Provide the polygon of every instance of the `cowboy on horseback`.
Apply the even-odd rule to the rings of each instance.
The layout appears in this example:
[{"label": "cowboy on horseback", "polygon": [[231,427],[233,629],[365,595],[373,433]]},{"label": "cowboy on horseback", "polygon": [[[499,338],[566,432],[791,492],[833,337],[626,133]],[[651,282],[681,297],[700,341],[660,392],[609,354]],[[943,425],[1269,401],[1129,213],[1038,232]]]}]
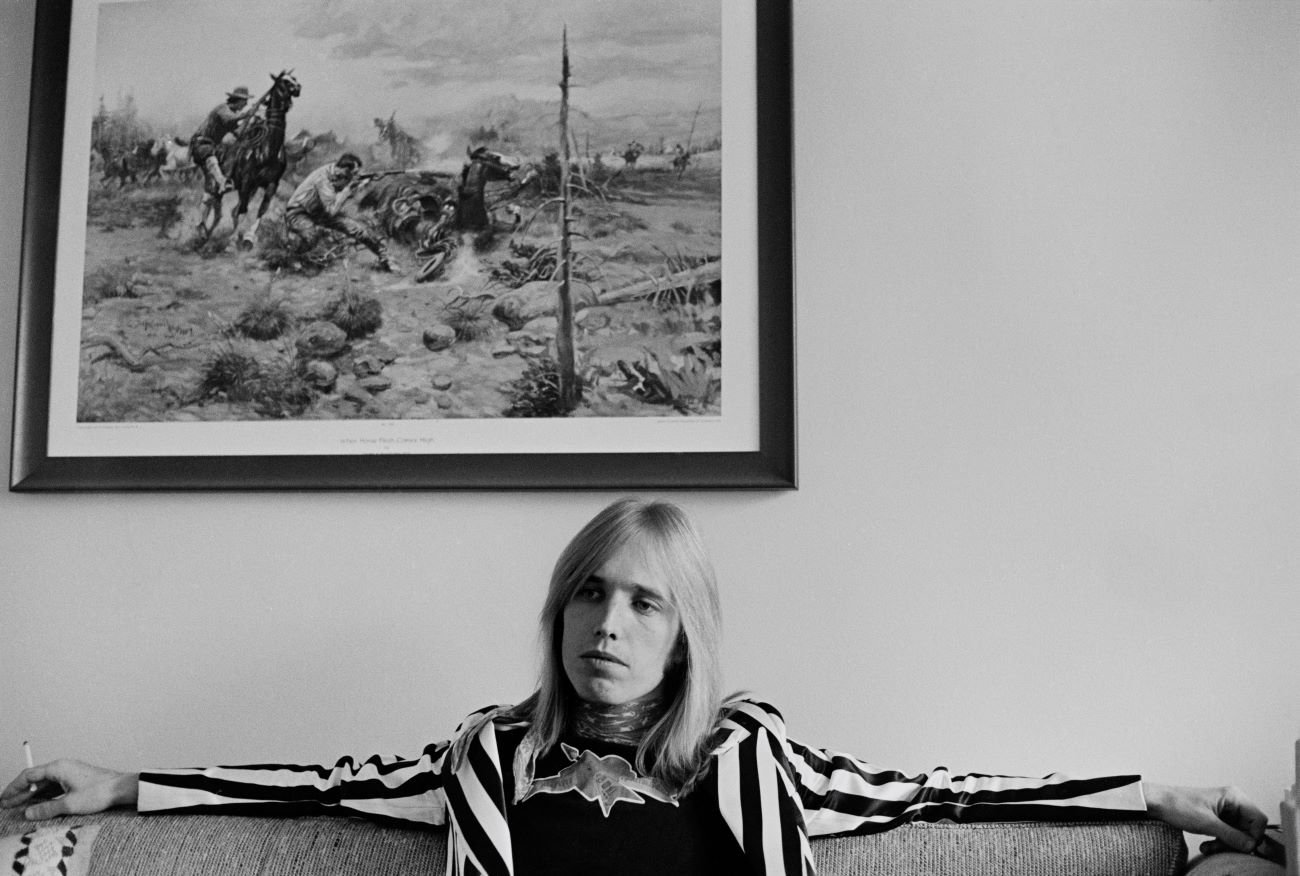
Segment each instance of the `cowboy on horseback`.
[{"label": "cowboy on horseback", "polygon": [[227,94],[226,101],[211,110],[190,141],[191,156],[194,164],[202,170],[204,177],[204,190],[210,195],[217,195],[230,191],[233,186],[223,173],[216,152],[217,147],[228,134],[233,134],[241,122],[256,112],[257,106],[247,107],[250,95],[248,87],[240,86]]},{"label": "cowboy on horseback", "polygon": [[394,270],[385,242],[374,235],[361,223],[341,212],[347,201],[370,180],[357,176],[362,164],[359,156],[347,151],[336,160],[312,171],[299,185],[285,208],[285,224],[299,252],[305,252],[314,247],[326,230],[335,231],[371,250],[378,257],[377,268],[383,271]]}]

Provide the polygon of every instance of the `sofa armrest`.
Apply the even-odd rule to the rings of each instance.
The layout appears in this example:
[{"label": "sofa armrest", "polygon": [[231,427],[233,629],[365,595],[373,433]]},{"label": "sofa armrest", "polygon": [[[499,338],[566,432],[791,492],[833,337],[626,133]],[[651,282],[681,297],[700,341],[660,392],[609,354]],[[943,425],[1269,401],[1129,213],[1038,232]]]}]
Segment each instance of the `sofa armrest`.
[{"label": "sofa armrest", "polygon": [[1187,864],[1187,849],[1181,832],[1155,819],[1093,822],[1019,822],[910,824],[881,834],[813,839],[812,848],[821,876],[1065,876],[1177,876]]}]

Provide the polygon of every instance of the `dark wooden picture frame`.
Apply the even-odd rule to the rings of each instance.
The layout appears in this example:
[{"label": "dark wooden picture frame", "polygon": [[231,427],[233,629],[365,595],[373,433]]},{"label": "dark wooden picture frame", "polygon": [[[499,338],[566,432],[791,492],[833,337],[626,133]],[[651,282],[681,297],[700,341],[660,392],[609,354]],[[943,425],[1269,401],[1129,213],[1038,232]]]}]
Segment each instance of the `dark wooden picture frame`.
[{"label": "dark wooden picture frame", "polygon": [[55,268],[59,245],[59,208],[64,152],[72,2],[40,0],[37,11],[23,227],[13,445],[10,485],[12,491],[139,490],[396,489],[790,489],[796,487],[795,351],[794,347],[791,0],[756,0],[755,54],[757,219],[754,275],[757,279],[757,450],[705,452],[385,453],[297,455],[59,456],[50,454],[52,340],[55,321]]}]

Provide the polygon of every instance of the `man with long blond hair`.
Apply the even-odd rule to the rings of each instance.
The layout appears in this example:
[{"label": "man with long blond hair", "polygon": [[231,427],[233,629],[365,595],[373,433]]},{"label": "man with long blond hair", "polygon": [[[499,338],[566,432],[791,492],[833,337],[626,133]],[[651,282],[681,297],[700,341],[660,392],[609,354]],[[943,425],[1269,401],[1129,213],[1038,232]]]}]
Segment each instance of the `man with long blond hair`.
[{"label": "man with long blond hair", "polygon": [[810,836],[878,832],[912,821],[993,821],[1154,815],[1183,830],[1211,835],[1239,850],[1253,850],[1263,835],[1266,816],[1236,790],[1171,788],[1128,776],[1076,780],[1057,774],[1039,779],[935,772],[911,777],[789,739],[778,710],[753,698],[723,697],[719,653],[721,614],[714,572],[698,532],[680,507],[625,498],[600,511],[570,542],[555,565],[540,619],[543,653],[537,690],[521,704],[483,709],[467,717],[450,740],[428,745],[418,757],[343,758],[334,767],[265,765],[120,773],[69,760],[25,769],[0,795],[0,807],[26,806],[29,819],[93,812],[121,804],[156,810],[273,814],[334,813],[449,827],[450,871],[457,874],[712,874],[746,872],[785,876],[815,872]]}]

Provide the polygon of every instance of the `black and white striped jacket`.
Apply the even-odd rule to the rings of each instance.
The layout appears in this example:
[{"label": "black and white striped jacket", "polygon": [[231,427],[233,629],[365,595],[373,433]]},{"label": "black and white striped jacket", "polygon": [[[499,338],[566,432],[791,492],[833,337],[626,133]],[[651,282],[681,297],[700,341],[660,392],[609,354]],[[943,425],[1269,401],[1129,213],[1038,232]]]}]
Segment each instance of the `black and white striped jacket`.
[{"label": "black and white striped jacket", "polygon": [[[711,756],[717,776],[717,806],[755,873],[765,876],[812,876],[816,871],[808,838],[838,834],[881,832],[911,821],[1070,820],[1143,814],[1147,810],[1138,775],[1078,780],[1057,773],[1041,778],[949,774],[945,769],[909,777],[836,752],[808,747],[787,737],[782,715],[769,704],[747,699],[728,704],[717,729]],[[473,713],[461,724],[452,740],[428,745],[417,759],[377,756],[358,762],[346,757],[332,767],[275,765],[149,771],[141,774],[138,810],[240,811],[284,814],[322,811],[449,827],[448,873],[454,876],[511,876],[514,858],[500,751],[502,734],[522,733],[528,724],[507,718],[507,707],[493,707]]]}]

